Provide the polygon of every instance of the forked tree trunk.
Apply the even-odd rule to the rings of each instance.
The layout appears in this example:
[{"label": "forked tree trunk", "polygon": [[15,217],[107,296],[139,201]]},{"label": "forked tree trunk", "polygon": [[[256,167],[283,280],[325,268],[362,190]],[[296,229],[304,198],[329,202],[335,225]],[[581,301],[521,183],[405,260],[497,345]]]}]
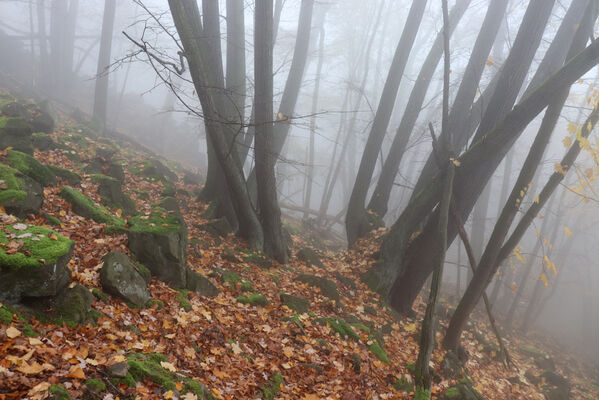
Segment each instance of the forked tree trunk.
[{"label": "forked tree trunk", "polygon": [[209,88],[217,88],[217,80],[209,59],[210,53],[203,34],[203,28],[197,3],[193,0],[169,0],[169,6],[178,33],[185,51],[195,89],[200,101],[205,118],[207,132],[212,142],[214,151],[225,176],[227,184],[239,223],[240,234],[249,242],[250,247],[257,249],[263,249],[263,232],[258,218],[253,208],[240,165],[234,151],[231,151],[230,140],[226,136],[228,132],[223,126],[219,115],[225,114],[227,99],[224,99],[222,90],[210,91]]}]

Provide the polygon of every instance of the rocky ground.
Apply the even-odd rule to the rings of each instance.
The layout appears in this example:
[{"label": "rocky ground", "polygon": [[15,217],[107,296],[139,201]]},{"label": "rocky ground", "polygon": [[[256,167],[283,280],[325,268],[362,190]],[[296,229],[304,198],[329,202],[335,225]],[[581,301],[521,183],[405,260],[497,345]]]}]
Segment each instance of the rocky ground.
[{"label": "rocky ground", "polygon": [[[359,279],[373,262],[381,229],[353,250],[333,253],[315,236],[294,224],[285,225],[293,242],[291,262],[283,267],[257,253],[249,251],[222,220],[212,220],[210,207],[196,200],[201,177],[170,161],[161,159],[138,145],[97,135],[99,131],[79,115],[50,117],[42,104],[15,100],[8,94],[0,95],[0,323],[0,399],[80,398],[95,399],[156,398],[179,399],[412,399],[411,371],[417,356],[420,319],[400,318],[392,312]],[[470,355],[461,378],[447,379],[440,365],[445,352],[437,348],[432,361],[436,376],[432,398],[457,399],[595,399],[599,397],[598,371],[541,335],[524,338],[509,334],[505,340],[516,365],[507,370],[497,358],[495,341],[481,313],[466,333],[464,344]],[[445,327],[452,307],[444,300],[441,309],[441,330]],[[425,305],[419,300],[416,309],[421,317]]]}]

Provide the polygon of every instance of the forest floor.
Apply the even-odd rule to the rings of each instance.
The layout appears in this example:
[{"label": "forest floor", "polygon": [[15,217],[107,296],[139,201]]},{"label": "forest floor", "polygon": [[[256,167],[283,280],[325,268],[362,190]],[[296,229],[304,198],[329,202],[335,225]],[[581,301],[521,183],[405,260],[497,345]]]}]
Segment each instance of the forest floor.
[{"label": "forest floor", "polygon": [[[132,308],[115,298],[94,301],[93,308],[102,313],[96,324],[72,327],[28,321],[34,333],[25,338],[26,322],[15,317],[11,323],[0,325],[0,399],[43,398],[51,384],[63,384],[73,398],[82,398],[87,379],[95,378],[105,382],[108,388],[96,398],[195,398],[193,394],[181,395],[148,379],[133,386],[109,384],[105,371],[107,366],[123,360],[129,352],[162,353],[169,360],[161,364],[168,370],[182,372],[206,385],[217,399],[412,399],[409,387],[411,363],[416,361],[418,350],[417,337],[424,308],[424,302],[419,298],[415,307],[418,314],[415,319],[398,318],[359,279],[370,266],[377,248],[377,238],[385,232],[380,229],[352,251],[333,252],[317,248],[305,232],[294,231],[292,256],[289,265],[265,268],[248,261],[232,262],[231,252],[239,259],[244,259],[245,244],[232,235],[221,238],[199,230],[207,204],[196,201],[197,185],[185,185],[181,180],[176,183],[178,199],[188,227],[189,247],[187,253],[187,266],[210,278],[220,290],[220,295],[211,298],[201,297],[193,292],[183,293],[154,278],[148,286],[155,305],[142,309]],[[580,359],[568,353],[548,337],[508,335],[505,340],[516,365],[508,370],[494,356],[494,351],[474,333],[477,329],[489,343],[495,343],[484,314],[478,313],[474,318],[474,327],[466,332],[463,342],[470,355],[466,368],[476,388],[487,399],[545,399],[542,393],[543,379],[533,382],[543,371],[535,364],[532,349],[539,349],[552,357],[559,372],[570,380],[574,399],[599,399],[598,372]],[[75,283],[100,288],[98,272],[103,255],[114,250],[129,254],[126,234],[106,235],[103,225],[77,215],[59,194],[60,185],[45,188],[42,212],[61,220],[61,225],[51,228],[76,242],[70,266]],[[96,139],[74,134],[75,121],[63,116],[52,136],[56,142],[64,142],[75,149],[83,162],[72,161],[63,150],[35,151],[35,158],[44,163],[73,170],[85,177],[80,187],[86,195],[99,201],[96,186],[81,168],[101,143]],[[151,204],[161,199],[164,183],[142,178],[134,173],[135,168],[149,157],[140,147],[121,143],[120,154],[125,160],[125,192],[135,200],[138,211],[147,212]],[[334,281],[340,293],[340,304],[336,304],[317,289],[294,280],[301,273],[317,275]],[[310,299],[309,313],[297,314],[279,301],[282,292]],[[269,300],[266,306],[251,306],[237,301],[246,283]],[[313,247],[321,256],[323,267],[309,266],[297,259],[296,252],[304,246]],[[343,336],[335,332],[335,328],[348,326],[333,319],[321,326],[317,318],[343,318],[354,322],[353,332]],[[457,381],[440,379],[433,385],[433,399]],[[225,282],[214,277],[215,269],[235,272]],[[438,371],[444,352],[437,347],[431,363]],[[46,219],[29,217],[23,222],[45,226]],[[447,326],[447,315],[441,315],[441,331]],[[442,309],[450,307],[445,300]]]}]

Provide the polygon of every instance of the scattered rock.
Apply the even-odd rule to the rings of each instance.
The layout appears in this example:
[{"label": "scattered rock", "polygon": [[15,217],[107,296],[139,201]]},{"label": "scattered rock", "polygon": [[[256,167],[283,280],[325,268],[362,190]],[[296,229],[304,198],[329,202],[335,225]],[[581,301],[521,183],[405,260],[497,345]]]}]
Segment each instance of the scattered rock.
[{"label": "scattered rock", "polygon": [[184,184],[191,185],[201,185],[203,181],[202,175],[187,171],[186,171],[183,177],[183,180]]},{"label": "scattered rock", "polygon": [[197,226],[199,230],[204,231],[215,236],[221,237],[225,237],[234,231],[233,230],[230,225],[226,218],[222,217],[217,219],[212,220],[204,224]]},{"label": "scattered rock", "polygon": [[78,174],[72,171],[59,167],[51,165],[45,166],[56,176],[63,179],[70,185],[78,185],[82,182],[82,177]]},{"label": "scattered rock", "polygon": [[340,299],[336,284],[332,280],[325,278],[313,275],[307,274],[302,274],[295,278],[296,281],[304,282],[310,286],[316,287],[320,289],[323,296],[327,297],[336,302],[339,303]]},{"label": "scattered rock", "polygon": [[305,298],[284,293],[281,293],[280,296],[281,303],[300,314],[308,312],[309,308],[309,301]]},{"label": "scattered rock", "polygon": [[340,282],[345,286],[351,290],[356,290],[357,288],[356,283],[350,278],[346,276],[345,276],[338,271],[335,271],[334,274],[336,279]]},{"label": "scattered rock", "polygon": [[455,386],[448,388],[441,396],[441,400],[484,400],[483,396],[474,389],[470,383],[466,382],[460,382]]},{"label": "scattered rock", "polygon": [[262,268],[266,269],[270,269],[273,265],[273,260],[263,254],[255,252],[252,252],[247,254],[243,257],[243,261],[247,263],[253,263]]},{"label": "scattered rock", "polygon": [[96,203],[91,199],[80,192],[67,186],[63,186],[61,189],[60,195],[71,204],[73,212],[86,218],[90,218],[99,223],[104,223],[111,227],[120,228],[124,228],[125,224],[124,220],[114,215],[107,209],[101,205]]},{"label": "scattered rock", "polygon": [[0,111],[4,116],[8,117],[17,118],[21,118],[25,120],[29,119],[29,112],[25,106],[15,101],[13,101],[5,104],[1,107]]},{"label": "scattered rock", "polygon": [[125,378],[127,375],[129,371],[129,364],[126,362],[119,362],[108,367],[107,371],[110,376],[116,378]]},{"label": "scattered rock", "polygon": [[267,298],[263,295],[259,293],[253,293],[251,294],[245,297],[245,295],[237,297],[237,301],[243,304],[248,304],[254,306],[260,306],[264,307],[265,306],[269,303]]},{"label": "scattered rock", "polygon": [[233,251],[229,248],[224,248],[221,254],[221,258],[226,261],[228,261],[232,263],[238,263],[242,261],[233,253]]},{"label": "scattered rock", "polygon": [[179,217],[162,208],[154,208],[149,215],[138,215],[129,220],[131,227],[128,232],[129,247],[138,260],[142,263],[159,279],[171,283],[177,287],[184,288],[186,284],[187,271],[186,264],[186,258],[187,236],[185,226],[180,223]]},{"label": "scattered rock", "polygon": [[43,201],[43,187],[37,182],[14,169],[0,163],[0,193],[0,205],[4,206],[7,212],[15,215],[19,217],[24,217],[28,214],[33,213],[37,213],[41,206]]},{"label": "scattered rock", "polygon": [[102,257],[103,265],[100,271],[100,282],[105,292],[118,297],[139,307],[143,307],[151,298],[144,279],[132,264],[127,256],[120,252],[111,252]]},{"label": "scattered rock", "polygon": [[30,155],[14,150],[9,150],[7,153],[7,163],[12,167],[16,169],[25,175],[28,176],[44,186],[56,185],[57,182],[56,177],[46,166],[42,164]]},{"label": "scattered rock", "polygon": [[219,293],[218,289],[212,282],[202,275],[194,271],[187,269],[186,281],[187,289],[197,293],[202,296],[211,297],[217,296]]},{"label": "scattered rock", "polygon": [[31,119],[31,123],[32,127],[35,132],[40,132],[48,134],[53,132],[55,124],[54,120],[48,113],[41,111],[36,116]]},{"label": "scattered rock", "polygon": [[173,182],[179,181],[177,175],[173,172],[158,159],[152,159],[146,163],[142,171],[143,175],[156,177],[160,180]]},{"label": "scattered rock", "polygon": [[123,214],[128,215],[132,215],[136,213],[136,204],[129,196],[122,191],[122,185],[120,181],[109,176],[96,174],[92,176],[92,181],[98,184],[98,194],[102,197],[102,201],[107,205],[113,208],[122,210]]},{"label": "scattered rock", "polygon": [[[72,255],[73,242],[45,227],[33,226],[28,226],[24,229],[14,229],[12,224],[6,224],[0,232],[0,241],[12,243],[23,243],[18,251],[13,254],[6,254],[5,250],[0,249],[0,301],[17,302],[23,297],[38,297],[55,296],[65,288],[71,276],[70,271],[66,266]],[[20,235],[22,239],[15,239]]]},{"label": "scattered rock", "polygon": [[31,137],[32,133],[31,126],[22,118],[0,118],[0,148],[3,149],[9,147],[27,154],[32,155],[34,150]]},{"label": "scattered rock", "polygon": [[88,288],[81,285],[76,285],[73,287],[61,291],[55,300],[55,313],[66,322],[73,324],[77,324],[87,322],[90,318],[91,305],[94,299],[94,296]]},{"label": "scattered rock", "polygon": [[546,383],[542,388],[547,400],[567,400],[571,398],[571,387],[570,383],[566,378],[559,374],[553,371],[544,371],[541,376]]},{"label": "scattered rock", "polygon": [[316,266],[321,268],[325,268],[321,261],[319,255],[312,249],[308,247],[304,247],[298,251],[296,255],[298,259],[306,263],[307,266]]},{"label": "scattered rock", "polygon": [[46,151],[55,148],[57,144],[53,140],[48,134],[39,132],[32,134],[32,143],[35,148],[41,151]]}]

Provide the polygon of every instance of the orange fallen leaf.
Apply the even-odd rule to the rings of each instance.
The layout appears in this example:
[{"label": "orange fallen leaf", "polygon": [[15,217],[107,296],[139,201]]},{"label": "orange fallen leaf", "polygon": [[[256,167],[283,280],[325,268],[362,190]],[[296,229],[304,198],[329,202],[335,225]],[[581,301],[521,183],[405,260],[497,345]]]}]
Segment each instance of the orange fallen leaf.
[{"label": "orange fallen leaf", "polygon": [[86,378],[85,374],[81,368],[77,366],[73,366],[70,370],[68,375],[66,376],[68,377],[81,380],[87,379]]}]

